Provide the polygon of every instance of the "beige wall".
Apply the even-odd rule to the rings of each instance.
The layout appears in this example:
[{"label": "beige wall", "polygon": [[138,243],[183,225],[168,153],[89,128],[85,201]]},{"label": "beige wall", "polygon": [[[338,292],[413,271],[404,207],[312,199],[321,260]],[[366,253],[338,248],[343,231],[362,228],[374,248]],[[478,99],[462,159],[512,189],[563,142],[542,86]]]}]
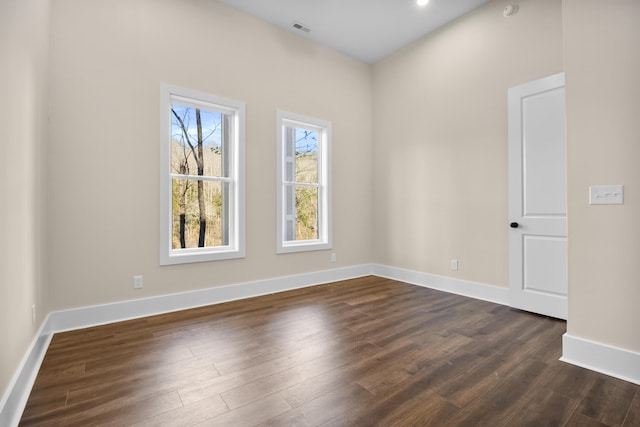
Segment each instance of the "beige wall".
[{"label": "beige wall", "polygon": [[[47,108],[47,73],[49,18],[49,2],[45,0],[3,0],[0,4],[0,93],[0,341],[0,398],[4,393],[39,326],[47,309],[43,296],[45,271],[43,255],[44,243],[44,193],[42,189],[44,177],[44,153],[47,136],[46,112]],[[37,314],[36,323],[32,325],[31,304],[36,304]]]},{"label": "beige wall", "polygon": [[[371,171],[372,118],[371,67],[210,0],[58,0],[53,2],[52,25],[50,173],[49,185],[50,281],[53,310],[77,307],[360,264],[371,261],[372,198]],[[159,98],[161,81],[247,102],[246,152],[247,180],[247,259],[172,266],[159,267]],[[333,183],[334,250],[276,256],[275,215],[276,108],[332,121],[333,127]],[[132,275],[144,274],[144,290],[132,290]],[[330,263],[330,252],[337,252],[338,263]]]},{"label": "beige wall", "polygon": [[[640,14],[640,2],[633,0],[600,1],[594,0],[563,0],[567,102],[569,245],[569,315],[568,332],[573,335],[640,353],[640,311],[637,306],[640,301]],[[624,206],[589,206],[588,201],[588,186],[624,183]]]},{"label": "beige wall", "polygon": [[[375,262],[420,271],[504,287],[508,287],[507,130],[507,88],[563,70],[561,0],[522,0],[518,14],[506,20],[501,13],[508,1],[494,1],[374,65],[374,180]],[[459,271],[450,271],[450,259],[459,259]]]}]

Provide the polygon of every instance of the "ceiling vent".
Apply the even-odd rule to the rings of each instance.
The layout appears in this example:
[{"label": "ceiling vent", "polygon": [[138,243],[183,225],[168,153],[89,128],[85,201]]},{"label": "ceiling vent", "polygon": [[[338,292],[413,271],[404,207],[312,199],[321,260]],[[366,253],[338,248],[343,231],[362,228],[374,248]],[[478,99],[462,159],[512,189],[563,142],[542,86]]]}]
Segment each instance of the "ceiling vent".
[{"label": "ceiling vent", "polygon": [[297,30],[307,33],[308,33],[312,30],[305,25],[297,21],[295,21],[292,23],[292,27]]}]

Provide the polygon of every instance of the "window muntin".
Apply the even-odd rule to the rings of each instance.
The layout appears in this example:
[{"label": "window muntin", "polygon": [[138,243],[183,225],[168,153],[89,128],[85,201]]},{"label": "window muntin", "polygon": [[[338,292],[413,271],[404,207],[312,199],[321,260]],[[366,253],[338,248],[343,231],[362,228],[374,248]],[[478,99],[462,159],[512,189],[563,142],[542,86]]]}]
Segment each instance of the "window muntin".
[{"label": "window muntin", "polygon": [[237,258],[244,257],[244,237],[242,229],[244,225],[243,142],[244,103],[173,86],[162,85],[162,127],[161,228],[161,265]]},{"label": "window muntin", "polygon": [[278,187],[278,239],[277,252],[280,253],[327,249],[331,248],[330,211],[330,175],[329,161],[331,126],[328,122],[291,113],[278,111],[278,168],[279,172]]}]

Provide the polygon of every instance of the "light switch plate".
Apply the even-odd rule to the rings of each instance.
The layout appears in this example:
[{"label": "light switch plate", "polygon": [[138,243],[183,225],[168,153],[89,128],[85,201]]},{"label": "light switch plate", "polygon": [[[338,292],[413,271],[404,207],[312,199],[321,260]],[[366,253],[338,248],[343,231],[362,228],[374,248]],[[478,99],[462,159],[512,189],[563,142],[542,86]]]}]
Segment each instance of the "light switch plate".
[{"label": "light switch plate", "polygon": [[624,200],[624,194],[623,185],[607,185],[603,186],[589,186],[589,201],[591,205],[623,204]]}]

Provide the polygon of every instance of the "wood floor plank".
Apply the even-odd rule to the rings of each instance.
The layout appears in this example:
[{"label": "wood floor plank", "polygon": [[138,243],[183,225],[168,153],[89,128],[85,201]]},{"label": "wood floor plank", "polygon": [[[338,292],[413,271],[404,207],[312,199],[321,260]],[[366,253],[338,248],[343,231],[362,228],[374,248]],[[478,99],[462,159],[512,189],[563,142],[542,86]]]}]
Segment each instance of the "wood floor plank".
[{"label": "wood floor plank", "polygon": [[468,370],[457,375],[435,388],[437,394],[443,397],[460,408],[464,408],[500,384],[503,378],[507,376],[512,370],[516,368],[520,360],[514,359],[507,361],[510,363],[505,363],[505,361],[495,357],[489,358],[472,367]]},{"label": "wood floor plank", "polygon": [[54,410],[28,416],[21,419],[20,426],[69,426],[106,425],[110,424],[119,425],[136,422],[158,414],[182,407],[180,399],[176,391],[159,395],[153,394],[138,398],[133,398],[119,394],[100,397],[92,400],[83,402],[79,404],[61,407]]},{"label": "wood floor plank", "polygon": [[263,422],[286,412],[292,409],[290,405],[278,394],[273,394],[263,399],[255,401],[232,411],[226,412],[213,418],[195,425],[200,426],[216,426],[227,427],[232,426],[236,427],[253,426],[258,425]]},{"label": "wood floor plank", "polygon": [[184,427],[193,426],[207,421],[217,416],[229,411],[229,409],[219,394],[214,396],[194,402],[171,411],[167,411],[133,424],[136,427]]},{"label": "wood floor plank", "polygon": [[639,389],[626,415],[623,423],[623,427],[640,426],[640,391]]},{"label": "wood floor plank", "polygon": [[211,356],[215,363],[217,369],[224,375],[254,367],[254,366],[274,360],[289,360],[293,363],[299,363],[324,354],[336,351],[344,345],[339,342],[330,335],[323,335],[314,339],[300,341],[296,340],[285,345],[279,345],[271,346],[265,343],[258,349],[251,353],[243,351],[236,351],[233,355],[222,358],[216,354],[212,354]]},{"label": "wood floor plank", "polygon": [[556,426],[563,426],[570,418],[579,402],[579,399],[573,399],[546,389],[540,389],[535,393],[530,401],[526,404],[521,412],[514,415],[509,423],[523,427]]},{"label": "wood floor plank", "polygon": [[609,427],[609,425],[600,422],[577,412],[574,412],[569,420],[564,427]]},{"label": "wood floor plank", "polygon": [[376,348],[368,343],[361,343],[358,347],[337,349],[327,354],[318,353],[318,357],[307,362],[269,376],[261,378],[255,381],[248,382],[243,385],[222,393],[223,398],[231,410],[261,397],[281,391],[308,379],[315,377],[345,364],[348,359],[365,357]]},{"label": "wood floor plank", "polygon": [[447,382],[449,378],[466,371],[481,359],[478,356],[466,353],[457,353],[425,367],[406,380],[392,387],[384,394],[369,402],[366,413],[355,422],[359,425],[372,425],[383,419],[390,423],[396,423],[395,418],[403,412],[406,404],[417,399],[423,403],[431,396],[435,388]]},{"label": "wood floor plank", "polygon": [[536,389],[536,382],[540,380],[545,371],[545,365],[541,362],[531,359],[525,359],[509,376],[481,398],[477,400],[449,422],[447,426],[499,426],[508,425],[509,420],[516,418],[522,412],[522,408],[526,405]]},{"label": "wood floor plank", "polygon": [[459,412],[459,408],[445,399],[434,393],[429,393],[427,396],[419,395],[405,402],[394,411],[388,414],[384,414],[383,418],[377,421],[378,424],[393,426],[407,426],[438,427]]},{"label": "wood floor plank", "polygon": [[109,395],[115,393],[121,393],[130,397],[148,394],[150,389],[157,393],[172,391],[184,386],[220,377],[219,372],[210,364],[205,361],[195,360],[188,363],[183,363],[173,368],[183,368],[177,372],[172,372],[166,369],[162,369],[162,375],[158,375],[158,371],[151,369],[140,373],[129,372],[116,378],[98,383],[93,382],[86,385],[77,385],[67,391],[67,406],[96,398],[103,395]]},{"label": "wood floor plank", "polygon": [[[194,402],[201,399],[225,392],[261,379],[296,367],[320,358],[324,355],[332,354],[333,349],[337,351],[340,347],[337,345],[328,349],[320,347],[310,347],[301,349],[294,353],[288,354],[237,370],[209,381],[203,381],[199,383],[186,386],[179,389],[180,396],[185,404]],[[373,345],[363,342],[360,346],[352,348],[357,348],[363,351],[373,351]],[[343,343],[341,348],[347,348]],[[321,358],[320,363],[325,363]]]},{"label": "wood floor plank", "polygon": [[640,387],[558,361],[565,322],[486,302],[415,286],[385,278],[370,276],[243,300],[56,334],[50,344],[21,419],[21,426],[85,426],[90,425],[187,426],[198,425],[247,426],[484,426],[640,426]]},{"label": "wood floor plank", "polygon": [[557,366],[554,370],[548,381],[544,384],[545,388],[570,398],[581,400],[589,391],[592,387],[599,374],[577,366],[565,364],[556,364]]},{"label": "wood floor plank", "polygon": [[[452,333],[444,332],[438,329],[434,330],[429,328],[424,331],[411,337],[411,341],[421,346],[423,356],[431,360],[439,358],[458,351],[467,345],[475,342],[473,339],[457,333]],[[474,352],[467,351],[469,354]]]},{"label": "wood floor plank", "polygon": [[303,419],[305,423],[316,426],[326,422],[333,418],[343,416],[349,413],[356,407],[367,401],[372,396],[364,389],[356,384],[350,384],[334,390],[308,402],[288,412],[272,418],[261,424],[261,426],[277,426],[288,425],[297,420]]},{"label": "wood floor plank", "polygon": [[386,395],[389,390],[395,386],[409,379],[414,375],[408,367],[424,363],[424,357],[423,350],[420,346],[402,353],[393,363],[382,364],[375,369],[371,369],[358,375],[357,382],[360,385],[373,395]]},{"label": "wood floor plank", "polygon": [[388,364],[393,364],[396,359],[403,357],[409,351],[416,348],[416,345],[412,343],[397,343],[397,346],[385,348],[370,354],[369,358],[352,360],[348,363],[338,368],[331,370],[326,373],[304,381],[286,390],[281,393],[293,407],[299,406],[343,386],[355,381],[368,373]]},{"label": "wood floor plank", "polygon": [[598,378],[593,382],[588,392],[581,402],[577,409],[579,413],[606,424],[613,425],[622,425],[628,410],[636,394],[637,387],[629,383],[622,382],[613,382],[607,377],[601,374],[597,374]]}]

